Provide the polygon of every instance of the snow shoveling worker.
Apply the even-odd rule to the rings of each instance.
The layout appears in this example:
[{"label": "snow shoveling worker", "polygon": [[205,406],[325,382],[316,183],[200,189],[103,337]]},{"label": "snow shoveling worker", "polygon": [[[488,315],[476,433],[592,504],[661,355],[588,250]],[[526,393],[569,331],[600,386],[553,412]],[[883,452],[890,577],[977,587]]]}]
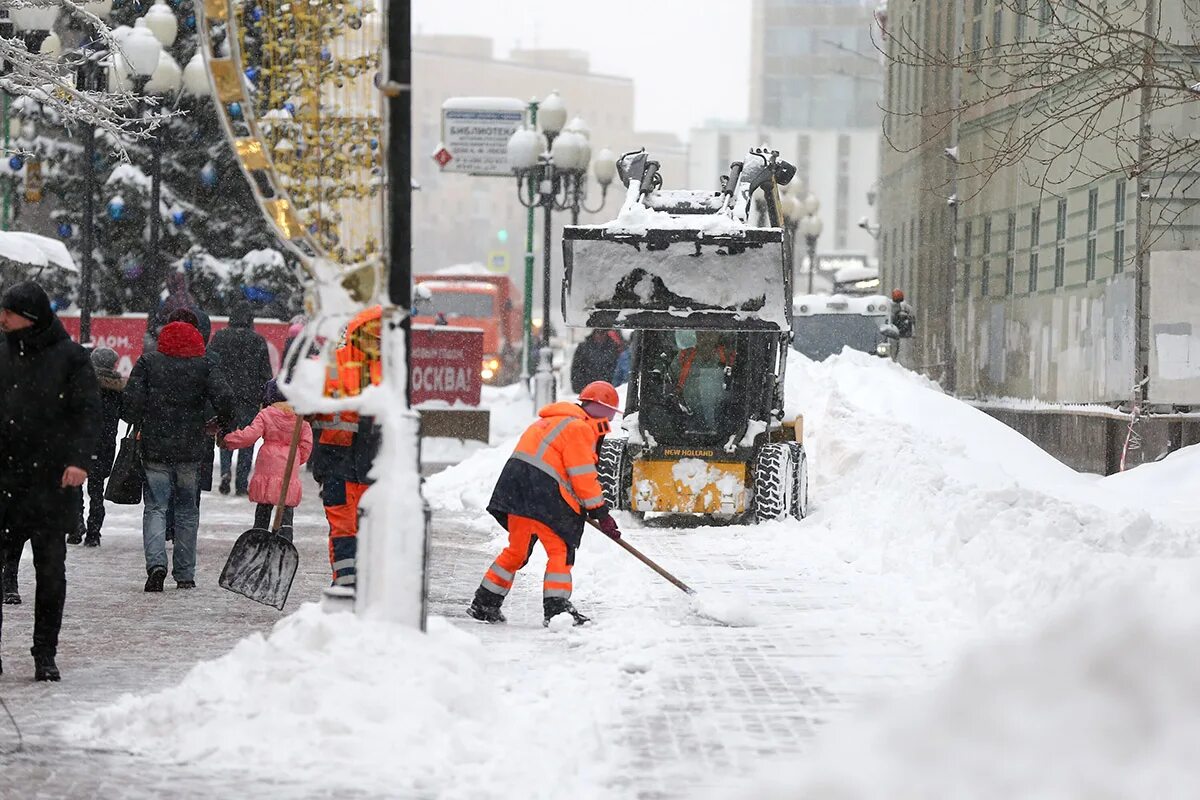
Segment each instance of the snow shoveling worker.
[{"label": "snow shoveling worker", "polygon": [[[312,459],[312,475],[321,485],[321,495],[329,527],[329,550],[333,586],[353,590],[356,586],[357,533],[359,528],[361,498],[372,483],[368,476],[380,445],[379,431],[372,418],[349,410],[337,413],[316,416],[312,424],[317,440]],[[382,377],[382,363],[380,353],[382,307],[374,306],[359,313],[347,325],[344,344],[336,350],[336,365],[327,369],[325,395],[340,398],[359,396],[367,386],[378,385]]]},{"label": "snow shoveling worker", "polygon": [[570,604],[573,565],[587,516],[594,520],[603,533],[616,540],[622,535],[605,502],[597,472],[598,450],[613,417],[619,412],[617,392],[609,382],[597,381],[585,386],[576,403],[557,402],[540,409],[539,418],[525,431],[499,477],[487,509],[509,533],[509,543],[486,572],[467,614],[488,624],[506,622],[500,607],[511,588],[517,572],[527,564],[536,542],[540,541],[549,556],[543,583],[544,624],[548,626],[553,617],[567,612],[578,626],[589,621]]}]

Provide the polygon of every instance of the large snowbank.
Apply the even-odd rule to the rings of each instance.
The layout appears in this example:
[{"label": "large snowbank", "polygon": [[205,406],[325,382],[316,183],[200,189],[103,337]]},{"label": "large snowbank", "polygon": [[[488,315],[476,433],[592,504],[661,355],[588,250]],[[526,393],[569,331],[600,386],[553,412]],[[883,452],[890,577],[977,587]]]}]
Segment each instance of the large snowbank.
[{"label": "large snowbank", "polygon": [[[270,636],[249,636],[222,658],[195,666],[180,685],[141,697],[127,696],[73,725],[66,733],[77,740],[218,769],[253,769],[297,782],[395,796],[473,798],[494,796],[501,775],[506,788],[521,798],[606,797],[603,786],[614,777],[603,771],[621,760],[621,753],[611,752],[612,760],[581,759],[580,752],[616,711],[612,702],[594,702],[588,692],[611,698],[612,689],[595,674],[600,668],[614,680],[623,673],[597,659],[578,669],[551,669],[538,682],[500,668],[480,641],[437,617],[429,620],[429,634],[343,614],[326,614],[310,603],[277,624]],[[565,631],[557,639],[591,659],[575,631]]]},{"label": "large snowbank", "polygon": [[1182,558],[1200,553],[1200,534],[1186,516],[1176,515],[1150,502],[1132,485],[1074,472],[1011,429],[897,365],[848,350],[839,356],[817,364],[795,353],[789,361],[787,406],[789,414],[803,413],[811,467],[811,497],[816,513],[803,524],[806,541],[830,548],[862,570],[904,576],[919,593],[943,597],[985,623],[1025,625],[1049,608],[1069,605],[1117,579],[1136,578],[1147,581],[1200,577],[1194,562]]},{"label": "large snowbank", "polygon": [[1200,759],[1195,758],[1200,733],[1200,619],[1195,593],[1168,599],[1129,589],[1108,594],[1052,621],[1033,636],[995,641],[975,648],[937,689],[892,706],[884,713],[835,728],[801,766],[782,766],[743,796],[764,800],[1009,800],[1020,797],[1062,800],[1184,800],[1196,797],[1200,787]]}]

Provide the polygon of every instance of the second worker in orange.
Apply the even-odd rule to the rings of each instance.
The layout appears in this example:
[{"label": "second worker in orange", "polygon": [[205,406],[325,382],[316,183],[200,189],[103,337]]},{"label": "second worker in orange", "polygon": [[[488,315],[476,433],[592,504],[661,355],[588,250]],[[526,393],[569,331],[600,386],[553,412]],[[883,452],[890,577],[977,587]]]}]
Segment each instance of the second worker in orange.
[{"label": "second worker in orange", "polygon": [[475,619],[491,623],[505,622],[501,606],[519,570],[527,563],[539,540],[549,556],[543,583],[544,625],[560,613],[570,614],[577,626],[588,621],[570,602],[572,587],[571,573],[586,518],[591,517],[605,534],[616,540],[621,535],[604,499],[597,472],[598,449],[618,409],[618,394],[611,384],[600,380],[585,387],[577,403],[557,402],[540,409],[539,419],[526,430],[498,479],[487,509],[509,533],[509,543],[488,569],[467,612]]}]

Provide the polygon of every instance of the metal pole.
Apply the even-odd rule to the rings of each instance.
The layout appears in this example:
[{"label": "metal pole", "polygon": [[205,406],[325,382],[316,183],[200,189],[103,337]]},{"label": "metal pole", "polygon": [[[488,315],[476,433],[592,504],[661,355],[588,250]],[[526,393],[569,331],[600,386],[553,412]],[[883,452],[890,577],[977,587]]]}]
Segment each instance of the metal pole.
[{"label": "metal pole", "polygon": [[153,277],[154,284],[160,291],[165,278],[165,271],[162,267],[159,250],[160,244],[161,214],[161,171],[162,149],[161,138],[164,128],[160,127],[155,133],[151,141],[152,162],[151,167],[151,191],[149,229],[149,239],[150,273]]},{"label": "metal pole", "polygon": [[817,237],[806,234],[806,242],[808,250],[809,269],[808,272],[808,294],[812,294],[814,290],[814,277],[817,269],[816,254],[816,249]]},{"label": "metal pole", "polygon": [[[535,215],[534,202],[537,194],[534,179],[531,175],[527,181],[528,202],[526,236],[523,331],[522,380],[528,387],[528,380],[534,369],[534,352],[532,336],[532,307],[533,303]],[[538,106],[536,99],[529,102],[530,125],[536,130]]]},{"label": "metal pole", "polygon": [[85,189],[82,232],[82,259],[80,281],[80,344],[88,344],[91,340],[90,328],[93,305],[93,295],[92,288],[94,264],[93,252],[94,245],[96,177],[95,156],[95,129],[93,125],[84,125]]},{"label": "metal pole", "polygon": [[[11,199],[13,179],[5,180],[3,191],[3,201],[2,216],[0,216],[0,228],[6,231],[9,229],[11,212]],[[3,140],[5,153],[10,150],[10,98],[7,92],[2,92],[3,100]]]},{"label": "metal pole", "polygon": [[1136,221],[1135,286],[1135,345],[1134,380],[1136,400],[1144,401],[1149,395],[1149,311],[1148,304],[1150,291],[1149,258],[1149,242],[1151,186],[1147,173],[1151,147],[1154,64],[1155,58],[1155,39],[1158,27],[1158,0],[1147,0],[1144,19],[1145,40],[1142,64],[1139,123]]},{"label": "metal pole", "polygon": [[544,210],[543,237],[542,332],[536,372],[533,381],[534,408],[540,408],[554,402],[556,391],[553,373],[553,355],[550,345],[552,238],[553,188],[555,183],[553,162],[546,157],[540,164],[545,169],[540,193]]}]

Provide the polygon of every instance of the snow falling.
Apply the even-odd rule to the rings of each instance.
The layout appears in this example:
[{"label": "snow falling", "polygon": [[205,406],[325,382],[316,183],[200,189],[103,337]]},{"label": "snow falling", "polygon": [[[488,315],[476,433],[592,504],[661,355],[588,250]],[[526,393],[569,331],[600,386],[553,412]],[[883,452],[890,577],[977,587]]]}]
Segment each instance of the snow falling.
[{"label": "snow falling", "polygon": [[[734,528],[621,518],[626,537],[698,590],[694,602],[597,535],[586,536],[578,557],[575,602],[596,620],[583,628],[541,627],[538,577],[545,557],[537,550],[508,603],[509,625],[484,627],[462,615],[483,568],[504,539],[482,506],[529,413],[528,401],[514,388],[488,392],[499,418],[493,443],[425,481],[435,517],[429,634],[325,612],[310,603],[214,660],[202,660],[180,680],[80,708],[45,733],[79,748],[131,752],[150,763],[228,775],[246,771],[314,791],[336,791],[347,772],[365,796],[471,798],[502,784],[521,797],[843,797],[1002,798],[1049,787],[1054,797],[1134,796],[1185,797],[1200,778],[1185,742],[1195,742],[1200,693],[1192,669],[1200,643],[1186,593],[1200,575],[1194,526],[1196,457],[1192,451],[1104,480],[1067,469],[1012,431],[889,362],[849,351],[818,365],[793,352],[788,369],[789,413],[805,410],[813,511],[808,519]],[[113,538],[136,536],[128,517]]]}]

